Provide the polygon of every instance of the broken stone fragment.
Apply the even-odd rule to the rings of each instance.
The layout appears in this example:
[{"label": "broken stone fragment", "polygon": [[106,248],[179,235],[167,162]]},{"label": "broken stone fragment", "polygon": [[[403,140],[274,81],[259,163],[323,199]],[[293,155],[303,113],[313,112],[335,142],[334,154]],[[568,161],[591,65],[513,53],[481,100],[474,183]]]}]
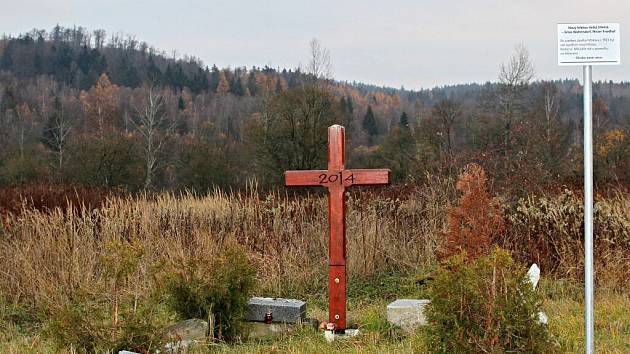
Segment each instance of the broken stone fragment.
[{"label": "broken stone fragment", "polygon": [[190,319],[178,322],[166,328],[164,332],[164,336],[167,341],[187,341],[202,340],[206,338],[209,332],[209,327],[208,322],[200,319]]},{"label": "broken stone fragment", "polygon": [[424,312],[425,308],[430,302],[430,300],[424,299],[399,299],[387,305],[387,319],[389,323],[400,327],[405,331],[410,332],[414,331],[418,327],[427,325],[427,321]]}]

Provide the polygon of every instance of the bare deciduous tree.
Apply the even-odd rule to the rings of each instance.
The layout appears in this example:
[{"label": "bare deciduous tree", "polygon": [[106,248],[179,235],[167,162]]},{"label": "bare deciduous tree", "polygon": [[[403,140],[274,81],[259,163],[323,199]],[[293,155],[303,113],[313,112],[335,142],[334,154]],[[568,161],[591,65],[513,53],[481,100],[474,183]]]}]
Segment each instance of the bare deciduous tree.
[{"label": "bare deciduous tree", "polygon": [[521,117],[523,109],[526,90],[530,82],[534,76],[534,67],[530,60],[528,51],[521,43],[515,47],[515,52],[511,57],[508,63],[503,63],[500,68],[499,77],[498,104],[503,121],[504,129],[503,143],[504,155],[507,156],[510,147],[511,131],[513,123]]},{"label": "bare deciduous tree", "polygon": [[535,144],[540,146],[533,147],[533,151],[539,150],[539,159],[543,161],[548,170],[553,173],[558,173],[562,164],[566,159],[570,143],[571,130],[569,124],[562,121],[559,111],[560,103],[560,97],[558,87],[552,82],[547,82],[542,85],[541,101],[542,105],[542,120],[541,129],[537,132],[538,137],[533,137]]},{"label": "bare deciduous tree", "polygon": [[332,79],[332,66],[330,58],[330,53],[328,49],[322,46],[320,41],[314,37],[309,43],[310,49],[310,56],[309,63],[306,69],[308,74],[312,75],[315,79],[319,79],[326,80]]},{"label": "bare deciduous tree", "polygon": [[457,102],[451,99],[445,99],[437,103],[433,108],[433,115],[439,120],[441,127],[441,135],[443,136],[444,144],[450,164],[453,154],[453,143],[454,125],[461,115],[461,105]]},{"label": "bare deciduous tree", "polygon": [[59,98],[55,98],[53,115],[48,120],[44,133],[44,140],[46,144],[56,156],[56,164],[55,168],[60,176],[61,174],[64,162],[64,156],[68,140],[68,136],[71,129],[70,123],[66,116],[63,104]]},{"label": "bare deciduous tree", "polygon": [[154,86],[149,86],[142,89],[143,90],[141,98],[135,105],[136,119],[132,121],[136,129],[140,134],[142,142],[145,161],[145,177],[144,188],[148,189],[152,187],[155,173],[158,167],[159,157],[164,144],[173,128],[173,124],[167,120],[163,97]]},{"label": "bare deciduous tree", "polygon": [[552,137],[552,128],[553,124],[558,118],[559,107],[558,96],[558,90],[556,86],[552,83],[548,83],[543,86],[544,94],[544,101],[543,105],[545,117],[545,139],[548,145],[550,145]]},{"label": "bare deciduous tree", "polygon": [[96,29],[98,30],[93,31],[95,49],[100,50],[102,50],[105,43],[106,38],[106,34],[105,30],[101,29]]},{"label": "bare deciduous tree", "polygon": [[19,132],[18,133],[18,142],[20,158],[22,161],[24,158],[25,142],[27,133],[32,129],[33,125],[33,115],[31,110],[27,103],[23,103],[16,108],[16,115],[18,119],[17,123]]},{"label": "bare deciduous tree", "polygon": [[515,47],[515,52],[511,57],[509,62],[501,64],[499,76],[499,84],[512,87],[526,87],[534,77],[534,67],[529,57],[529,53],[527,49],[524,45],[520,44]]}]

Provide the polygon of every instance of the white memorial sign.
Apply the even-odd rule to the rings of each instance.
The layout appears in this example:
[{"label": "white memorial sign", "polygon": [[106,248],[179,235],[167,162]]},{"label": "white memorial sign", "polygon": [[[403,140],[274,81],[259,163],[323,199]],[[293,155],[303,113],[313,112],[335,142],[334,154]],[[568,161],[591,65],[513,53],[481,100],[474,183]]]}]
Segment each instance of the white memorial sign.
[{"label": "white memorial sign", "polygon": [[584,266],[585,292],[585,354],[594,354],[594,333],[595,329],[594,310],[593,232],[593,152],[592,129],[592,65],[620,65],[620,35],[618,23],[591,23],[589,24],[557,24],[558,40],[558,64],[562,66],[573,65],[583,65],[584,85],[584,177],[584,251],[585,255]]},{"label": "white memorial sign", "polygon": [[620,38],[619,23],[601,23],[579,24],[567,24],[557,24],[558,40],[558,65],[562,66],[579,65],[616,65],[620,64]]}]

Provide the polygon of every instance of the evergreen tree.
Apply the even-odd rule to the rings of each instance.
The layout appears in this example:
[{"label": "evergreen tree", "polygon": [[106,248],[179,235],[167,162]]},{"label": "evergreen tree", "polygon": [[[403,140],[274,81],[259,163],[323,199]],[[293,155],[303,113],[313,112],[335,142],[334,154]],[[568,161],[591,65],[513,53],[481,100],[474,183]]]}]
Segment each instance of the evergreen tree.
[{"label": "evergreen tree", "polygon": [[341,116],[341,124],[345,127],[347,132],[349,132],[352,128],[353,115],[352,114],[349,110],[346,98],[342,96],[339,103],[339,109]]},{"label": "evergreen tree", "polygon": [[244,91],[240,78],[236,75],[234,75],[231,81],[230,86],[230,92],[231,92],[235,95],[239,96],[243,96],[244,95]]},{"label": "evergreen tree", "polygon": [[409,121],[408,116],[405,111],[403,111],[400,117],[399,125],[401,128],[402,129],[408,129],[409,127]]},{"label": "evergreen tree", "polygon": [[375,138],[378,133],[378,129],[375,115],[374,114],[371,105],[368,105],[368,108],[363,120],[362,127],[367,133],[369,137],[369,144],[373,144]]},{"label": "evergreen tree", "polygon": [[178,62],[175,66],[173,72],[173,78],[172,85],[177,88],[179,89],[183,89],[185,87],[190,87],[190,85],[188,77],[184,71],[182,66],[180,62]]},{"label": "evergreen tree", "polygon": [[5,87],[2,96],[0,96],[0,112],[3,112],[10,109],[14,111],[17,106],[18,102],[16,98],[12,88],[10,87]]},{"label": "evergreen tree", "polygon": [[347,110],[352,114],[354,111],[352,100],[353,99],[349,96],[347,96],[346,102],[347,106]]},{"label": "evergreen tree", "polygon": [[247,87],[249,91],[251,96],[256,96],[258,92],[258,88],[256,80],[256,76],[254,71],[251,71],[248,76],[247,85]]},{"label": "evergreen tree", "polygon": [[189,80],[187,75],[185,74],[181,63],[176,63],[178,64],[172,65],[168,64],[164,74],[164,80],[167,85],[172,86],[178,89],[182,89],[185,87],[189,87]]},{"label": "evergreen tree", "polygon": [[190,88],[193,92],[197,94],[203,91],[208,90],[209,85],[208,76],[209,72],[207,67],[204,69],[198,68],[197,72],[194,76],[190,84]]},{"label": "evergreen tree", "polygon": [[100,52],[95,49],[90,49],[86,46],[83,46],[77,58],[77,64],[82,74],[82,78],[79,83],[79,87],[84,90],[94,85],[97,81],[100,75],[107,70],[107,65],[105,57],[100,54]]},{"label": "evergreen tree", "polygon": [[217,92],[217,90],[220,78],[220,72],[217,66],[213,65],[211,69],[211,72],[208,89],[213,92]]},{"label": "evergreen tree", "polygon": [[418,166],[417,160],[414,154],[416,143],[410,129],[404,125],[400,127],[394,127],[385,138],[379,150],[380,158],[385,162],[392,172],[392,179],[395,181],[403,181],[410,175],[414,173],[413,169]]},{"label": "evergreen tree", "polygon": [[72,84],[73,74],[72,70],[73,64],[73,52],[71,48],[66,44],[62,42],[58,44],[58,46],[53,45],[51,49],[53,58],[52,61],[52,73],[58,81],[68,84]]},{"label": "evergreen tree", "polygon": [[278,77],[276,81],[275,92],[277,94],[281,93],[283,90],[281,82],[281,77]]},{"label": "evergreen tree", "polygon": [[172,85],[174,79],[174,75],[173,70],[170,64],[168,64],[165,71],[164,70],[163,79],[163,83],[166,85]]},{"label": "evergreen tree", "polygon": [[148,59],[147,76],[149,81],[154,84],[162,83],[163,79],[163,75],[162,72],[157,65],[156,66],[155,60],[153,55],[149,55]]},{"label": "evergreen tree", "polygon": [[46,73],[45,69],[46,65],[45,55],[46,51],[46,43],[43,37],[43,33],[39,33],[36,43],[35,53],[34,58],[34,67],[36,75],[40,75]]},{"label": "evergreen tree", "polygon": [[289,71],[288,76],[289,76],[288,83],[288,88],[291,89],[297,87],[300,83],[299,78],[300,74],[299,69],[295,72]]},{"label": "evergreen tree", "polygon": [[10,41],[4,49],[0,58],[0,69],[5,70],[11,70],[13,66],[12,50],[13,48],[12,41]]}]

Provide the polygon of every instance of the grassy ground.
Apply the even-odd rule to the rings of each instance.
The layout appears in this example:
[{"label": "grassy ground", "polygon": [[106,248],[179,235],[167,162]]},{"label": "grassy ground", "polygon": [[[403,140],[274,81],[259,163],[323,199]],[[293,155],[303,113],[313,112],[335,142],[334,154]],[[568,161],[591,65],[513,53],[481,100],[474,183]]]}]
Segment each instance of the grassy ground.
[{"label": "grassy ground", "polygon": [[[584,342],[583,288],[572,284],[564,284],[558,282],[547,284],[545,310],[550,319],[549,329],[555,335],[565,352],[576,353],[583,352]],[[630,294],[626,291],[611,291],[604,289],[596,292],[595,297],[595,333],[596,353],[630,353]]]},{"label": "grassy ground", "polygon": [[[188,261],[220,256],[230,244],[237,243],[244,249],[257,272],[256,295],[307,299],[311,317],[326,319],[327,218],[326,198],[321,195],[295,196],[246,194],[228,195],[218,191],[207,196],[168,195],[113,198],[94,210],[85,208],[45,211],[26,208],[19,213],[0,217],[0,353],[58,353],[41,331],[60,309],[82,307],[77,305],[92,304],[85,313],[105,314],[109,321],[115,299],[120,299],[120,310],[155,309],[151,294],[161,291],[160,270],[162,266],[184,264]],[[390,198],[366,193],[348,197],[347,214],[350,319],[363,329],[361,337],[331,344],[325,342],[320,333],[305,328],[271,340],[261,341],[247,340],[237,344],[210,344],[194,352],[426,352],[424,332],[405,335],[387,326],[385,319],[385,305],[396,298],[421,298],[424,290],[415,283],[415,275],[425,274],[437,265],[438,251],[443,243],[449,209],[456,196],[451,181],[433,181],[428,187],[415,190],[400,198]],[[544,275],[580,279],[583,255],[581,247],[581,199],[570,193],[529,199],[504,211],[508,229],[500,244],[516,253],[520,265],[535,261],[541,266]],[[628,286],[630,237],[630,197],[621,193],[596,204],[596,273],[599,286],[596,296],[597,352],[630,353],[630,290]],[[569,281],[550,281],[542,284],[550,330],[565,352],[581,352],[583,345],[582,288]],[[160,315],[150,323],[161,329],[176,319]],[[118,256],[138,262],[113,262]],[[78,329],[89,328],[88,318]],[[72,316],[65,324],[77,323]],[[95,316],[96,324],[103,324],[103,320]],[[75,326],[65,332],[75,333]],[[91,337],[95,331],[86,330]]]},{"label": "grassy ground", "polygon": [[[386,321],[385,307],[394,297],[419,296],[418,289],[411,285],[411,279],[398,277],[390,277],[376,280],[372,283],[358,283],[349,290],[349,322],[358,326],[361,330],[361,336],[328,344],[320,333],[309,327],[293,328],[291,332],[279,335],[273,338],[245,340],[236,344],[209,344],[196,347],[188,352],[192,353],[316,353],[327,352],[352,353],[422,353],[428,351],[425,345],[426,332],[422,329],[412,334],[406,334],[398,329],[390,327]],[[540,285],[545,297],[544,308],[550,319],[549,328],[555,339],[564,352],[573,353],[583,352],[584,341],[582,291],[579,285],[562,281],[547,281]],[[596,352],[601,353],[630,353],[630,294],[626,291],[612,291],[601,288],[596,294]],[[55,353],[54,347],[33,328],[22,328],[4,323],[0,336],[0,353]],[[308,299],[308,316],[321,319],[326,319],[326,298]]]}]

